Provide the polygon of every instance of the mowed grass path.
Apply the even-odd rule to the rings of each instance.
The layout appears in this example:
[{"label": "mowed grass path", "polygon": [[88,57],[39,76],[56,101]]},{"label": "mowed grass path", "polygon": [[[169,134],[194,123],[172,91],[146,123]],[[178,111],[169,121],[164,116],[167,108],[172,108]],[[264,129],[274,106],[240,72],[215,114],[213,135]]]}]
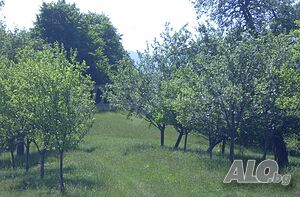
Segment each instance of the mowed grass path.
[{"label": "mowed grass path", "polygon": [[[160,134],[158,130],[142,120],[135,118],[127,119],[125,115],[119,113],[105,112],[97,114],[95,123],[91,131],[77,150],[66,152],[65,157],[65,180],[67,190],[65,196],[114,196],[119,197],[130,196],[173,196],[206,196],[291,196],[295,197],[300,196],[300,187],[299,158],[291,158],[292,166],[288,170],[292,175],[292,183],[288,186],[283,186],[279,184],[223,184],[222,182],[230,166],[229,160],[223,158],[216,152],[212,160],[206,155],[207,142],[204,138],[191,134],[188,141],[188,152],[178,151],[173,151],[172,147],[177,139],[177,132],[169,127],[166,132],[166,147],[160,148]],[[54,155],[47,156],[45,179],[41,181],[39,177],[38,154],[32,153],[33,160],[31,170],[26,174],[21,166],[22,159],[19,163],[19,167],[15,170],[9,169],[9,154],[0,154],[0,196],[60,196],[58,189],[58,158]],[[247,150],[237,149],[237,153],[250,156],[258,156]]]}]

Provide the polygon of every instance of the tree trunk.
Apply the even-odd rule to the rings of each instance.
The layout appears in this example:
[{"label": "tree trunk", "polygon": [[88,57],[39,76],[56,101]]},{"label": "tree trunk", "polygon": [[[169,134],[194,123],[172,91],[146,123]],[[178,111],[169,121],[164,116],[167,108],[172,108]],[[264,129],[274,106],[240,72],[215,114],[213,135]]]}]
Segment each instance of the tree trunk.
[{"label": "tree trunk", "polygon": [[28,140],[25,146],[26,148],[26,156],[25,167],[27,173],[29,169],[29,161],[30,147],[30,143]]},{"label": "tree trunk", "polygon": [[60,152],[60,192],[63,193],[64,193],[65,189],[64,185],[63,170],[63,155],[64,151],[62,150],[58,151]]},{"label": "tree trunk", "polygon": [[184,151],[188,150],[187,149],[187,142],[188,136],[188,132],[185,133],[184,147]]},{"label": "tree trunk", "polygon": [[223,158],[225,156],[225,154],[226,140],[223,140],[222,143],[221,152]]},{"label": "tree trunk", "polygon": [[270,134],[272,133],[269,128],[268,126],[266,130],[265,129],[264,138],[265,142],[264,140],[264,146],[262,160],[265,160],[267,155],[268,149],[268,147],[270,143],[270,136],[271,138]]},{"label": "tree trunk", "polygon": [[174,147],[175,150],[179,149],[178,148],[183,135],[183,131],[182,130],[179,134],[178,138]]},{"label": "tree trunk", "polygon": [[17,156],[23,156],[24,154],[24,143],[25,145],[24,140],[25,139],[21,140],[22,141],[18,142],[17,147]]},{"label": "tree trunk", "polygon": [[45,150],[41,150],[40,155],[40,178],[43,179],[44,178],[45,168],[44,170],[45,156]]},{"label": "tree trunk", "polygon": [[263,152],[262,160],[265,160],[267,155],[267,149],[268,145],[267,147],[268,143],[267,145],[267,139],[265,139],[264,147]]},{"label": "tree trunk", "polygon": [[207,151],[209,155],[210,159],[212,159],[213,151],[214,147],[220,143],[221,141],[222,143],[222,139],[214,139],[213,137],[209,136],[209,147]]},{"label": "tree trunk", "polygon": [[12,150],[10,151],[11,157],[11,161],[13,170],[15,167],[15,163],[14,150]]},{"label": "tree trunk", "polygon": [[100,103],[101,101],[101,92],[97,86],[96,91],[95,100],[96,104]]},{"label": "tree trunk", "polygon": [[276,149],[275,144],[273,147],[274,159],[276,162],[277,160]]},{"label": "tree trunk", "polygon": [[209,136],[209,146],[208,151],[210,159],[212,159],[212,155],[213,145],[213,141],[211,136]]},{"label": "tree trunk", "polygon": [[253,17],[249,9],[249,1],[245,1],[244,4],[241,5],[241,9],[243,16],[244,19],[246,23],[246,26],[251,30],[250,33],[256,37],[257,37],[257,33],[256,28],[254,24]]},{"label": "tree trunk", "polygon": [[161,136],[161,145],[163,148],[164,144],[164,138],[165,126],[164,126],[160,128]]},{"label": "tree trunk", "polygon": [[213,148],[211,146],[209,149],[209,155],[210,159],[212,159],[213,153]]},{"label": "tree trunk", "polygon": [[230,161],[233,162],[235,158],[234,149],[235,144],[235,140],[233,136],[232,136],[230,140]]},{"label": "tree trunk", "polygon": [[274,136],[274,141],[275,151],[274,156],[275,154],[275,158],[279,166],[284,166],[288,164],[289,163],[288,159],[288,155],[286,147],[286,145],[282,136],[283,135],[276,135],[278,136]]}]

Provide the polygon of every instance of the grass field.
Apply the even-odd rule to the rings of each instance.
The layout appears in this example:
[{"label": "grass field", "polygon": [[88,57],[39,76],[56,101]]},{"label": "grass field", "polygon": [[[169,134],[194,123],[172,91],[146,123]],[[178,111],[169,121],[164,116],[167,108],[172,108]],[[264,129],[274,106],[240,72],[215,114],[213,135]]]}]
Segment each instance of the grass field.
[{"label": "grass field", "polygon": [[[133,118],[129,120],[125,116],[118,113],[105,112],[96,115],[96,120],[91,132],[86,136],[85,140],[77,150],[66,152],[65,157],[65,168],[66,196],[114,196],[118,197],[129,196],[181,196],[256,196],[288,196],[295,197],[300,196],[300,158],[290,158],[292,166],[285,170],[292,174],[292,180],[290,186],[283,186],[279,184],[223,184],[222,182],[230,166],[228,159],[224,159],[216,152],[213,159],[209,159],[205,151],[207,147],[207,142],[202,136],[190,135],[188,142],[188,152],[173,151],[172,147],[176,141],[177,133],[169,127],[166,132],[166,148],[160,148],[160,134],[158,130],[139,119]],[[58,158],[53,154],[48,155],[46,165],[45,179],[41,181],[39,177],[38,155],[33,151],[32,156],[32,167],[28,173],[21,167],[23,159],[19,159],[17,169],[13,170],[10,168],[9,155],[5,153],[0,155],[0,197],[13,196],[60,196],[58,188]],[[237,148],[236,153],[241,157],[259,157],[260,155],[243,148]]]}]

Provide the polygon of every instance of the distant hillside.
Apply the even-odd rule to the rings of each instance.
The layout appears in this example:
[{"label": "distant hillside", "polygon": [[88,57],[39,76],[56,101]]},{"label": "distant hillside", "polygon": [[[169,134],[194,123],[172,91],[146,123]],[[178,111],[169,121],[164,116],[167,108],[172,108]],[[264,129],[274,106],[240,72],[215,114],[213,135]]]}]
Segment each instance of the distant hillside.
[{"label": "distant hillside", "polygon": [[136,62],[140,62],[139,61],[138,53],[133,51],[129,51],[129,54],[131,58],[132,59]]}]

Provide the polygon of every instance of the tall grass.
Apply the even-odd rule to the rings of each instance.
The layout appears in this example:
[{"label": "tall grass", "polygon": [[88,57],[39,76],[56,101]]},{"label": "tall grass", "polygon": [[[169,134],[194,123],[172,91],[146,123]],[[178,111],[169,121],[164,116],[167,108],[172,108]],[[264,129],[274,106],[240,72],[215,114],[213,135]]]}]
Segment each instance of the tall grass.
[{"label": "tall grass", "polygon": [[[160,148],[160,134],[158,130],[142,120],[137,118],[127,119],[125,115],[118,113],[104,112],[96,115],[96,120],[91,131],[77,149],[66,153],[65,166],[66,196],[123,196],[231,196],[300,196],[300,158],[291,157],[291,166],[284,171],[292,174],[292,183],[288,186],[283,186],[279,184],[223,184],[222,182],[230,166],[228,159],[221,156],[216,148],[213,159],[209,159],[206,152],[208,141],[202,137],[195,135],[190,136],[188,142],[188,152],[171,150],[177,138],[177,132],[171,128],[167,128],[166,132],[165,147]],[[23,168],[24,158],[18,158],[16,170],[10,169],[9,155],[5,153],[0,155],[0,196],[61,196],[58,189],[59,171],[59,163],[56,154],[49,154],[46,160],[46,172],[44,181],[39,179],[38,156],[32,147],[31,159],[31,168],[27,174]],[[252,158],[259,158],[260,154],[248,150],[237,151],[238,157],[243,159]]]}]

